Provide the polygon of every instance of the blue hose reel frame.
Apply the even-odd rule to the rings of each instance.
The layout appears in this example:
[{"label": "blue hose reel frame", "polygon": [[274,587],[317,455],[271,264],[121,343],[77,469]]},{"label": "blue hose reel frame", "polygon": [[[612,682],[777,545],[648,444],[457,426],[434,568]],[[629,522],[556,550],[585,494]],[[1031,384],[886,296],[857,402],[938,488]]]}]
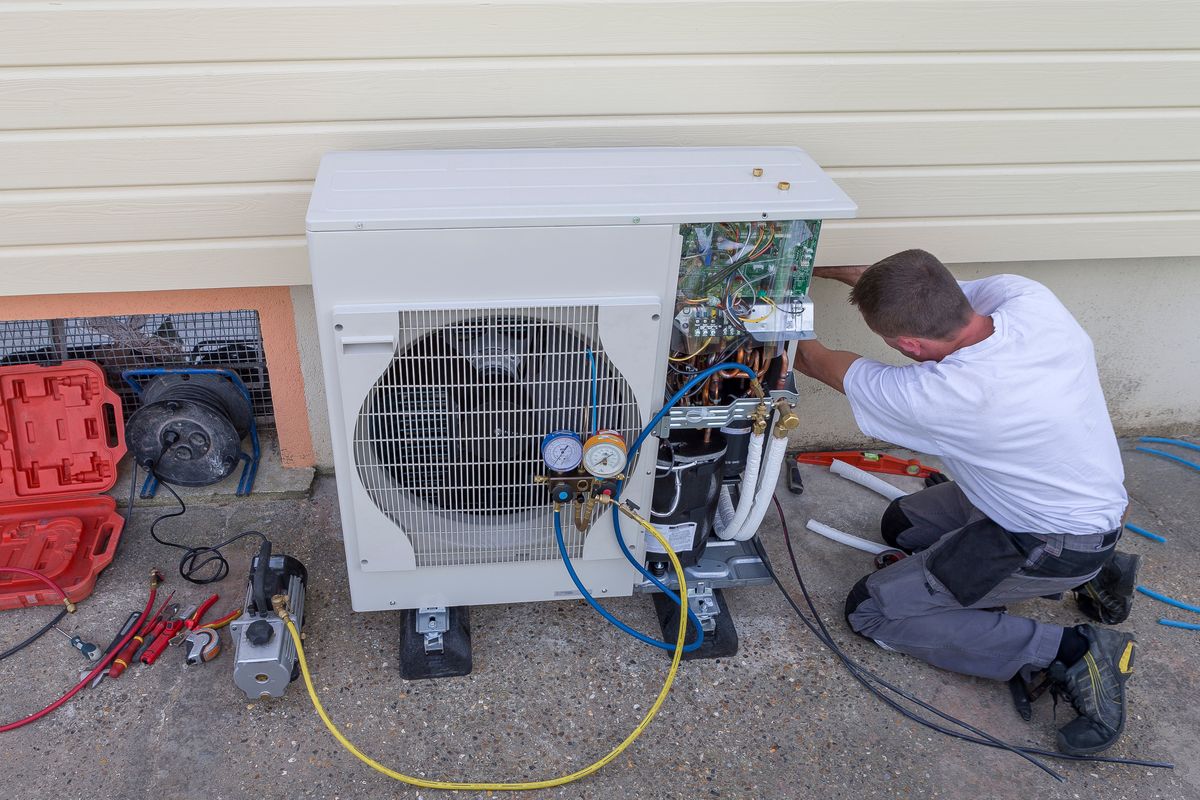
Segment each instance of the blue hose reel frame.
[{"label": "blue hose reel frame", "polygon": [[[225,378],[233,384],[246,401],[249,408],[253,409],[253,401],[249,390],[240,377],[232,370],[212,368],[145,368],[124,371],[121,376],[138,397],[142,398],[144,387],[142,381],[165,375],[213,375]],[[244,462],[236,493],[237,497],[248,496],[252,491],[260,462],[261,450],[255,417],[252,412],[250,418],[249,435],[251,442],[251,452],[239,451],[239,458]],[[144,499],[154,498],[159,482],[152,472],[147,474],[140,491],[140,497]]]}]

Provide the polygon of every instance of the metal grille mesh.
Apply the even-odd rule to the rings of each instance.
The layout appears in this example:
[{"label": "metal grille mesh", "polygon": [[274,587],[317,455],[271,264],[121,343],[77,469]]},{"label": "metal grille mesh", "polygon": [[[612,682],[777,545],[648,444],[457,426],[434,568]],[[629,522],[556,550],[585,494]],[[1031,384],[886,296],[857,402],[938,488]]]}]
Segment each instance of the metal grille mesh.
[{"label": "metal grille mesh", "polygon": [[64,360],[79,359],[95,361],[104,369],[109,385],[121,395],[126,417],[138,407],[137,397],[120,376],[128,369],[195,367],[232,369],[250,389],[256,421],[261,427],[274,424],[269,380],[257,310],[233,310],[229,311],[71,318],[0,322],[0,366],[20,364],[54,364]]},{"label": "metal grille mesh", "polygon": [[[629,441],[640,429],[640,418],[630,386],[609,362],[599,338],[596,307],[530,307],[477,311],[439,309],[400,311],[400,344],[392,361],[366,398],[358,417],[353,445],[354,459],[368,495],[410,537],[419,567],[559,559],[545,487],[534,485],[533,476],[545,473],[539,446],[545,433],[563,428],[586,434],[590,427],[591,377],[587,347],[596,353],[598,427],[619,430]],[[572,558],[582,555],[583,537],[569,520],[564,519],[565,540]]]}]

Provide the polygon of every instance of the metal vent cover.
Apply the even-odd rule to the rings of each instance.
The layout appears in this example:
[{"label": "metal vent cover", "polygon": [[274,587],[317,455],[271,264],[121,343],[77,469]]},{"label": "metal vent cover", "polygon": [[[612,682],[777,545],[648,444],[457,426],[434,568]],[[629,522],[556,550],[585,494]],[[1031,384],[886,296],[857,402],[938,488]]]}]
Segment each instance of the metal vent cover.
[{"label": "metal vent cover", "polygon": [[[607,357],[599,334],[597,306],[525,307],[488,310],[421,309],[399,311],[399,346],[361,405],[356,422],[352,451],[357,471],[371,501],[411,539],[417,567],[429,567],[559,559],[545,488],[533,484],[534,476],[545,473],[540,454],[541,437],[552,430],[565,429],[586,433],[592,422],[590,347],[596,360],[596,411],[598,427],[618,430],[630,440],[640,429],[641,421],[632,390]],[[568,523],[563,529],[571,557],[582,556],[583,537]]]}]

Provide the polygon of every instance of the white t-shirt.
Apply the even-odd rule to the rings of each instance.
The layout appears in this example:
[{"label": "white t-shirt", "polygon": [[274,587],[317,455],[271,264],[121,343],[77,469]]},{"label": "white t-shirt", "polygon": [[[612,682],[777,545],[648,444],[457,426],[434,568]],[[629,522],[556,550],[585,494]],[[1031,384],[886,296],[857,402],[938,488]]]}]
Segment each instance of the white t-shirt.
[{"label": "white t-shirt", "polygon": [[993,317],[994,333],[983,341],[958,350],[941,361],[892,366],[861,357],[848,370],[843,384],[858,425],[867,435],[940,457],[969,500],[998,524],[1013,532],[1089,534],[1116,530],[1127,504],[1122,461],[1099,381],[1091,339],[1049,289],[1034,281],[1016,275],[1001,275],[960,284],[977,313]]}]

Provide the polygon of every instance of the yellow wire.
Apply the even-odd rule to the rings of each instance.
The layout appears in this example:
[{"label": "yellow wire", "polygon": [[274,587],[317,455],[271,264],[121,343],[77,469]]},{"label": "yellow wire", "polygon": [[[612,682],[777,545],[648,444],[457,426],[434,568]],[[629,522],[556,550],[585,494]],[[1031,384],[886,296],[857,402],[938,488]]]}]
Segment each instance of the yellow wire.
[{"label": "yellow wire", "polygon": [[680,362],[689,360],[702,353],[712,342],[714,337],[708,337],[695,352],[685,356],[677,357],[669,357],[668,361],[675,362]]},{"label": "yellow wire", "polygon": [[[327,729],[345,749],[372,768],[389,777],[410,785],[431,789],[471,791],[507,791],[544,789],[561,786],[591,775],[618,757],[644,731],[661,707],[675,678],[685,643],[688,620],[686,609],[681,609],[674,654],[667,674],[659,694],[640,722],[627,737],[606,755],[592,764],[575,772],[557,778],[528,782],[503,782],[479,783],[427,780],[404,774],[388,768],[358,750],[334,724],[325,710],[316,692],[299,633],[283,605],[275,609],[285,624],[294,644],[300,668],[310,700]],[[679,584],[678,595],[686,601],[687,591],[683,568],[668,542],[651,523],[627,507],[618,505],[619,510],[649,531],[662,546],[675,569]]]},{"label": "yellow wire", "polygon": [[739,317],[739,320],[744,323],[756,323],[764,321],[774,314],[775,304],[770,298],[762,298],[769,305],[769,309],[766,314],[760,317],[751,319],[752,318],[743,318]]}]

